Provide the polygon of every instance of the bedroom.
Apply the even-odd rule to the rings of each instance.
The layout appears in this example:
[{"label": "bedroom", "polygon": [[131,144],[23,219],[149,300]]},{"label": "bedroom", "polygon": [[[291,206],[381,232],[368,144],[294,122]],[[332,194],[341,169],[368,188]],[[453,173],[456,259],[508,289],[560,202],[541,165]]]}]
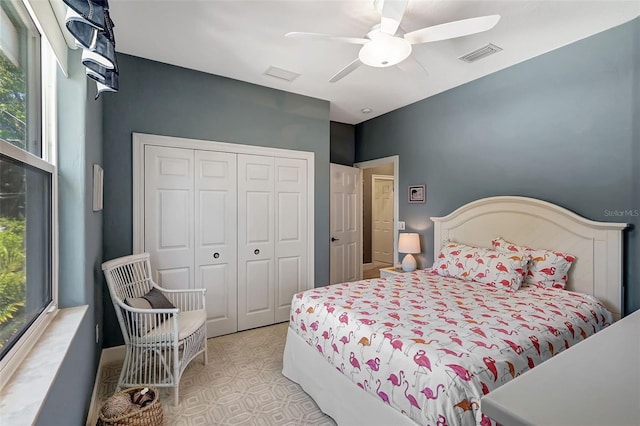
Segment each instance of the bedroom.
[{"label": "bedroom", "polygon": [[[428,265],[433,257],[432,230],[426,217],[443,215],[469,201],[491,195],[525,195],[557,203],[593,220],[629,222],[638,227],[638,217],[608,217],[605,212],[638,209],[640,201],[638,97],[640,51],[637,19],[628,23],[353,127],[353,138],[345,143],[353,151],[353,162],[399,154],[401,161],[400,188],[424,182],[427,186],[427,204],[419,205],[400,204],[400,215],[409,229],[422,233],[424,251],[419,257],[419,265]],[[61,273],[65,279],[86,283],[71,291],[60,290],[65,306],[89,303],[91,315],[82,325],[45,406],[46,413],[66,416],[73,425],[85,415],[83,407],[59,413],[64,401],[83,398],[91,390],[100,349],[120,344],[121,338],[99,273],[100,261],[132,252],[131,224],[130,135],[132,131],[212,140],[235,141],[314,151],[316,156],[316,283],[328,282],[328,205],[329,162],[331,157],[329,104],[325,101],[304,97],[126,55],[119,55],[122,88],[116,96],[108,94],[95,103],[91,87],[87,89],[77,50],[69,53],[72,78],[60,81],[60,98],[68,111],[60,112],[67,138],[60,141],[72,153],[61,159],[60,169],[70,182],[92,183],[86,171],[93,162],[105,165],[104,213],[84,213],[84,191],[69,185],[61,193],[68,216],[60,217],[62,234]],[[626,313],[640,309],[640,270],[636,260],[640,249],[636,230],[630,231],[626,243]],[[100,345],[94,343],[95,322],[104,330]],[[85,231],[65,233],[65,229],[76,229],[79,219]],[[78,265],[73,257],[82,254],[85,264]],[[72,164],[78,157],[87,168]],[[292,111],[303,111],[302,118]],[[459,172],[451,173],[453,164]]]}]

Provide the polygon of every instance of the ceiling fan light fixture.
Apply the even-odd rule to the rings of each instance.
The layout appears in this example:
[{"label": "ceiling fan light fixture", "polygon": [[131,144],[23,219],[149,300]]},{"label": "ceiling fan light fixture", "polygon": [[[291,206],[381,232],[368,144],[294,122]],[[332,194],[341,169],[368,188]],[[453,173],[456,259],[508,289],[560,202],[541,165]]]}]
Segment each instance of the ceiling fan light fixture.
[{"label": "ceiling fan light fixture", "polygon": [[362,47],[359,52],[359,60],[365,64],[374,67],[386,67],[398,64],[407,58],[411,53],[412,49],[411,44],[402,38],[390,36],[381,33],[376,37]]}]

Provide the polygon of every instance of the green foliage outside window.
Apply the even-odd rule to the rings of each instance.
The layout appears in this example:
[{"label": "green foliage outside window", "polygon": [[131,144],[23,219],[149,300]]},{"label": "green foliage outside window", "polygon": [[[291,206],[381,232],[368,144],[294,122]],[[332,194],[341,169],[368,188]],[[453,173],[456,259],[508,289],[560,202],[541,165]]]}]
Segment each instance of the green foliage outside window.
[{"label": "green foliage outside window", "polygon": [[26,281],[24,243],[24,232],[25,224],[24,219],[14,219],[0,218],[0,349],[13,334],[23,326],[23,310],[25,302],[25,287]]},{"label": "green foliage outside window", "polygon": [[12,144],[24,149],[26,137],[26,86],[23,73],[16,67],[0,52],[0,138]]},{"label": "green foliage outside window", "polygon": [[[25,176],[23,171],[16,167],[0,167],[0,349],[24,326],[25,318],[24,308],[26,297],[25,241],[24,194]],[[14,145],[24,149],[26,140],[26,87],[24,73],[0,52],[0,138]]]}]

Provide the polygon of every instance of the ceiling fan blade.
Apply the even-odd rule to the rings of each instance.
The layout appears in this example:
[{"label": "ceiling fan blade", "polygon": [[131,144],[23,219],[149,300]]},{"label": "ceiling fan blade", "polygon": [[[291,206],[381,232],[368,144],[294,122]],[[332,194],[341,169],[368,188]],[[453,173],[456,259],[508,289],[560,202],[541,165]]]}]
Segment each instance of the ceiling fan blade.
[{"label": "ceiling fan blade", "polygon": [[337,36],[326,34],[317,33],[299,32],[290,32],[284,35],[290,38],[313,39],[318,40],[331,41],[335,41],[356,44],[365,44],[369,42],[369,39],[353,37],[349,37]]},{"label": "ceiling fan blade", "polygon": [[363,63],[358,59],[360,58],[357,58],[339,71],[329,79],[329,82],[334,83],[340,80],[360,66]]},{"label": "ceiling fan blade", "polygon": [[385,33],[393,36],[396,32],[404,15],[407,6],[408,0],[384,0],[381,13],[382,13],[380,30]]},{"label": "ceiling fan blade", "polygon": [[495,26],[500,19],[500,15],[490,15],[486,16],[466,19],[442,24],[425,28],[410,32],[404,35],[405,40],[412,44],[424,43],[449,39],[465,36],[489,30]]}]

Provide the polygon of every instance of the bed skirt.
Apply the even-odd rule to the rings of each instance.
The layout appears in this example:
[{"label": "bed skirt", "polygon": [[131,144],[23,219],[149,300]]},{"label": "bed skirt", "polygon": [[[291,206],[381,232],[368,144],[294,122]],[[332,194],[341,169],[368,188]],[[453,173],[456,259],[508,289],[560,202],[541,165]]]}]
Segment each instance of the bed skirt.
[{"label": "bed skirt", "polygon": [[318,352],[289,327],[287,333],[287,337],[283,359],[283,375],[289,379],[299,384],[307,394],[311,396],[322,411],[333,418],[338,425],[378,425],[382,426],[397,425],[417,426],[413,420],[361,389],[327,362]]}]

